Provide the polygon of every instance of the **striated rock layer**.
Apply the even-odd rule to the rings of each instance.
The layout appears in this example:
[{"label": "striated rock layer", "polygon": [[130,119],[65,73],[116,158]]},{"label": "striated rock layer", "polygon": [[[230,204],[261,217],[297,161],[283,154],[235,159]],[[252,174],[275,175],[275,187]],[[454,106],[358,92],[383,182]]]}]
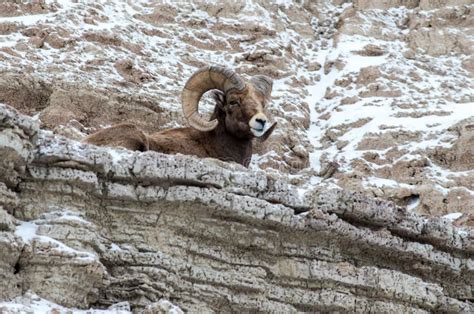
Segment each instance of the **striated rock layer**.
[{"label": "striated rock layer", "polygon": [[260,311],[269,312],[325,311],[394,312],[473,312],[474,230],[454,228],[449,221],[437,218],[424,219],[390,203],[339,190],[321,189],[300,196],[297,189],[281,179],[275,179],[263,172],[252,172],[238,165],[184,156],[172,156],[150,152],[142,153],[99,148],[53,136],[51,132],[39,129],[39,123],[2,104],[0,108],[0,194],[0,299],[9,300],[33,292],[41,297],[66,307],[89,308],[107,308],[113,304],[128,301],[133,311],[151,311],[167,299],[185,311],[198,312]]}]

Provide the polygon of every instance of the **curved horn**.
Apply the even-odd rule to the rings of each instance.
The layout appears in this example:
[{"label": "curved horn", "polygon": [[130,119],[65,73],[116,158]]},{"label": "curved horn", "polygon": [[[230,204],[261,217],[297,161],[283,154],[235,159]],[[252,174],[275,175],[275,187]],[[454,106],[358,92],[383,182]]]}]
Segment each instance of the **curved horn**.
[{"label": "curved horn", "polygon": [[273,84],[273,80],[270,78],[266,76],[262,75],[256,75],[251,78],[251,81],[256,89],[266,98],[269,99],[272,91]]},{"label": "curved horn", "polygon": [[212,89],[218,89],[225,93],[234,88],[240,91],[245,88],[245,84],[238,74],[231,69],[219,66],[207,66],[200,69],[193,74],[185,84],[182,94],[182,106],[183,112],[190,126],[201,131],[208,131],[212,130],[217,126],[218,122],[216,119],[208,121],[200,116],[198,110],[199,101],[204,93]]}]

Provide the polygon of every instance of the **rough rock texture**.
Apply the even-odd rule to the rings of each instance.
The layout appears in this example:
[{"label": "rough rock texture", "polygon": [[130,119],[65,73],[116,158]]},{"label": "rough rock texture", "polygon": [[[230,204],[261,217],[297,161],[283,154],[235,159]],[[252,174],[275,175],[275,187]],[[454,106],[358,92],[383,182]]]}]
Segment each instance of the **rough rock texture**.
[{"label": "rough rock texture", "polygon": [[[360,191],[393,201],[419,213],[439,216],[455,212],[464,213],[464,220],[469,221],[474,214],[474,196],[472,181],[474,177],[474,163],[472,159],[472,143],[474,136],[470,129],[474,114],[472,68],[472,54],[474,25],[472,1],[354,1],[352,6],[348,5],[340,15],[334,40],[336,45],[335,51],[330,52],[326,61],[328,74],[322,81],[329,79],[324,97],[318,102],[315,114],[318,118],[311,132],[316,135],[312,142],[317,148],[312,160],[319,158],[320,165],[336,162],[341,166],[333,176],[333,182],[345,188]],[[341,70],[331,69],[330,64],[346,64]]]},{"label": "rough rock texture", "polygon": [[[52,314],[59,313],[70,313],[105,314],[132,314],[130,304],[126,301],[114,304],[105,309],[93,309],[83,310],[67,308],[56,303],[46,300],[29,290],[22,295],[15,298],[9,302],[0,302],[0,312],[3,313],[13,314],[36,313],[48,313]],[[160,301],[149,304],[143,312],[147,314],[180,314],[184,313],[181,309],[167,300],[161,299]]]},{"label": "rough rock texture", "polygon": [[432,153],[432,159],[443,167],[459,171],[464,171],[471,170],[474,164],[474,116],[460,122],[448,130],[457,137],[452,148],[448,149],[439,148]]},{"label": "rough rock texture", "polygon": [[23,299],[32,299],[31,292],[62,306],[82,308],[118,306],[127,301],[133,311],[168,311],[174,308],[165,298],[186,311],[240,312],[244,311],[289,312],[303,311],[424,312],[473,312],[474,230],[456,228],[447,220],[437,218],[425,219],[391,203],[335,189],[320,188],[300,195],[295,187],[283,180],[274,178],[263,172],[251,172],[238,165],[184,156],[172,156],[151,152],[142,153],[98,148],[55,136],[49,131],[40,130],[38,122],[19,114],[3,104],[0,108],[0,157],[8,155],[13,164],[3,163],[0,173],[0,244],[3,252],[0,257],[1,299],[11,299],[26,293]]}]

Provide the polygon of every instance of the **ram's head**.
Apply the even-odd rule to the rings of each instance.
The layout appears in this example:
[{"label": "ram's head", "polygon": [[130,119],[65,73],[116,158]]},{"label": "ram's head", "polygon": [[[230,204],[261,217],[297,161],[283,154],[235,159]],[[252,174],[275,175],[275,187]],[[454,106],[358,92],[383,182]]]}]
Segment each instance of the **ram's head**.
[{"label": "ram's head", "polygon": [[[269,126],[269,120],[264,112],[266,103],[269,101],[272,88],[272,80],[266,76],[260,75],[252,77],[250,81],[245,81],[236,73],[232,70],[227,68],[216,66],[207,66],[195,72],[187,82],[182,93],[182,106],[184,114],[190,126],[201,131],[212,131],[218,127],[222,127],[228,132],[237,137],[244,138],[258,137],[262,140],[268,138],[275,128],[276,124]],[[198,111],[199,102],[203,94],[210,90],[215,90],[216,107],[210,121],[201,117]]]}]

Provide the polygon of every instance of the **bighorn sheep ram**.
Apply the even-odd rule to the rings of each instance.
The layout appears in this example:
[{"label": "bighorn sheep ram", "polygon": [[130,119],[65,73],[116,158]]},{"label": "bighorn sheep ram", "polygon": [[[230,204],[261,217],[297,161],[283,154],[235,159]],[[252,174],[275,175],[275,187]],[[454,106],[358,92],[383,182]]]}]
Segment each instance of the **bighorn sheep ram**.
[{"label": "bighorn sheep ram", "polygon": [[[179,153],[201,157],[211,157],[227,161],[234,161],[247,167],[251,159],[252,153],[252,142],[255,137],[264,142],[275,129],[276,123],[271,126],[264,112],[265,106],[269,100],[272,89],[272,80],[266,76],[260,75],[252,77],[250,81],[245,81],[236,73],[230,69],[218,66],[207,66],[199,70],[192,75],[185,85],[182,94],[182,109],[188,124],[192,127],[170,129],[150,134],[146,134],[133,124],[125,123],[113,126],[99,131],[87,137],[85,142],[101,146],[119,146],[134,150],[144,151],[149,150],[172,154]],[[216,103],[211,120],[202,119],[198,111],[199,102],[203,94],[210,90],[214,90],[214,98]]]}]

